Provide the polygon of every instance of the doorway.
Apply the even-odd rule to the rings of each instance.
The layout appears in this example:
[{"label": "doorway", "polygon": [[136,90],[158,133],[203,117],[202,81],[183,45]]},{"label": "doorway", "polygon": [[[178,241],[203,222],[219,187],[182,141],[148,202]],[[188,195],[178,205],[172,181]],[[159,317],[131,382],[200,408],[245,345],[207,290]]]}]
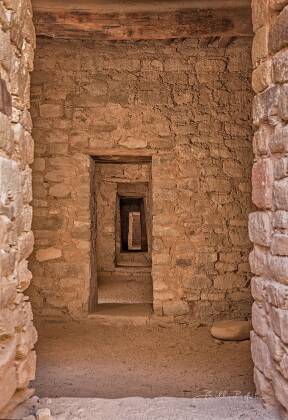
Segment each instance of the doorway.
[{"label": "doorway", "polygon": [[94,269],[92,273],[92,280],[95,290],[92,307],[97,311],[121,305],[152,305],[152,291],[151,262],[152,238],[152,208],[151,185],[151,158],[125,157],[112,157],[108,158],[94,157],[94,175],[92,179],[93,187],[92,209],[94,206],[93,216],[92,231]]}]

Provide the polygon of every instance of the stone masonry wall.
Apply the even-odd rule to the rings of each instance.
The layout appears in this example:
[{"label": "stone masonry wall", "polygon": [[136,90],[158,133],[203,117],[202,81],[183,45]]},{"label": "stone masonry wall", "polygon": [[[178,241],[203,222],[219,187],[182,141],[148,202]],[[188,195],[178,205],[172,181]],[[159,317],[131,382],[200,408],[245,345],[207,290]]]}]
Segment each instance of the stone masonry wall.
[{"label": "stone masonry wall", "polygon": [[35,36],[32,21],[32,11],[30,1],[26,0],[0,1],[0,412],[15,394],[20,399],[28,395],[27,387],[30,380],[34,379],[35,371],[35,353],[33,349],[36,338],[36,332],[33,326],[31,306],[27,297],[23,293],[29,285],[31,278],[31,274],[27,267],[27,258],[33,249],[33,235],[31,231],[32,209],[30,204],[32,197],[31,172],[29,166],[33,159],[33,141],[31,135],[32,124],[29,112],[30,92],[30,77],[29,73],[32,69],[35,41]]},{"label": "stone masonry wall", "polygon": [[255,246],[250,257],[251,268],[255,276],[252,281],[252,292],[255,300],[252,317],[254,330],[252,334],[252,355],[255,366],[255,382],[259,393],[268,405],[278,405],[284,419],[288,419],[288,169],[288,121],[288,0],[253,0],[253,22],[255,33],[253,45],[253,87],[256,94],[254,101],[253,114],[254,123],[257,128],[253,144],[255,156],[252,177],[253,190],[252,195],[253,201],[259,210],[250,215],[249,224],[250,237]]},{"label": "stone masonry wall", "polygon": [[251,65],[251,47],[249,38],[236,39],[227,47],[220,47],[217,40],[208,45],[196,39],[168,42],[90,42],[37,39],[36,62],[32,80],[32,102],[36,158],[33,166],[35,251],[31,260],[34,279],[30,293],[36,312],[44,316],[86,316],[89,297],[91,217],[90,219],[90,187],[91,155],[125,155],[152,156],[153,246],[152,257],[153,303],[157,314],[185,315],[208,321],[218,318],[249,316],[251,304],[248,256],[250,249],[247,228],[248,214],[251,210],[250,175],[252,161],[251,140],[252,132],[250,119],[252,95],[250,87]]}]

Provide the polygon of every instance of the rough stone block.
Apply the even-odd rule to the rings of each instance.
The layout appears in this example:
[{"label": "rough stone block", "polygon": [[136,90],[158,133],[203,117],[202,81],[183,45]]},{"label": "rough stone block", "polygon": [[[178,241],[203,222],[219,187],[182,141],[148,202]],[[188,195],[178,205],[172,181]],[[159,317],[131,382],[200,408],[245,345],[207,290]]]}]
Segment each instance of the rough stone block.
[{"label": "rough stone block", "polygon": [[1,285],[0,304],[1,307],[4,308],[7,306],[10,306],[14,302],[17,297],[17,281],[16,277],[12,274],[7,277],[2,277]]},{"label": "rough stone block", "polygon": [[258,156],[267,155],[269,151],[269,147],[270,139],[273,134],[273,130],[271,126],[267,125],[262,125],[255,133],[253,139],[253,150],[255,155]]},{"label": "rough stone block", "polygon": [[22,260],[22,261],[18,263],[17,271],[18,285],[18,289],[20,292],[24,292],[29,286],[32,278],[32,274],[30,270],[28,268],[28,264],[27,260]]},{"label": "rough stone block", "polygon": [[1,274],[1,276],[6,277],[10,276],[13,272],[15,267],[16,257],[16,249],[14,248],[13,250],[13,248],[7,251],[2,250],[0,252]]},{"label": "rough stone block", "polygon": [[266,342],[268,346],[270,353],[272,357],[276,362],[280,362],[285,352],[285,348],[282,343],[278,336],[273,332],[271,328],[268,328],[266,332]]},{"label": "rough stone block", "polygon": [[14,147],[12,135],[12,133],[10,121],[10,117],[0,112],[0,148],[4,150],[9,154],[11,153]]},{"label": "rough stone block", "polygon": [[254,299],[261,304],[266,300],[265,286],[267,282],[265,278],[259,277],[253,277],[251,281],[251,293]]},{"label": "rough stone block", "polygon": [[273,235],[271,246],[271,252],[273,255],[288,256],[288,235],[282,234],[277,234],[277,233]]},{"label": "rough stone block", "polygon": [[281,158],[276,160],[274,160],[274,178],[277,179],[281,179],[288,176],[288,158],[286,157]]},{"label": "rough stone block", "polygon": [[287,379],[288,379],[288,354],[285,354],[282,359],[280,363],[280,371],[284,378]]},{"label": "rough stone block", "polygon": [[32,350],[37,339],[37,333],[35,328],[32,323],[29,323],[28,325],[24,327],[21,331],[17,333],[16,338],[17,338],[16,355],[16,359],[23,359],[27,357],[29,352]]},{"label": "rough stone block", "polygon": [[0,249],[7,252],[11,251],[11,247],[15,244],[16,240],[17,240],[13,222],[7,217],[7,216],[4,215],[0,216]]},{"label": "rough stone block", "polygon": [[10,361],[6,366],[6,370],[1,370],[1,384],[0,403],[0,407],[1,409],[5,407],[8,403],[12,397],[15,391],[17,386],[16,379],[16,370],[14,365],[14,361]]},{"label": "rough stone block", "polygon": [[268,45],[269,33],[269,29],[268,25],[264,25],[256,31],[253,41],[252,48],[252,62],[254,69],[260,61],[264,59],[268,56]]},{"label": "rough stone block", "polygon": [[15,362],[16,367],[17,385],[17,389],[25,389],[28,385],[31,380],[35,379],[36,365],[36,355],[34,351],[31,351],[25,359],[21,360]]},{"label": "rough stone block", "polygon": [[11,338],[4,337],[4,338],[1,342],[1,348],[0,355],[1,353],[0,362],[0,378],[2,378],[2,374],[6,371],[7,367],[7,366],[11,365],[11,361],[13,363],[16,353],[16,342],[15,337],[11,337]]},{"label": "rough stone block", "polygon": [[17,245],[18,249],[18,259],[20,260],[28,258],[28,256],[32,253],[33,249],[34,241],[34,236],[32,232],[32,231],[24,233],[23,233],[18,237],[18,241]]},{"label": "rough stone block", "polygon": [[273,328],[274,331],[281,340],[286,344],[288,344],[288,332],[287,328],[288,316],[288,310],[284,310],[272,307],[270,309],[270,317]]},{"label": "rough stone block", "polygon": [[22,231],[27,232],[31,230],[32,220],[32,215],[33,215],[31,206],[26,206],[24,207],[23,207],[19,223],[17,223],[18,227],[17,229],[20,234]]},{"label": "rough stone block", "polygon": [[256,31],[267,23],[269,14],[268,0],[252,0],[252,19],[254,32]]},{"label": "rough stone block", "polygon": [[8,71],[10,70],[11,62],[12,50],[12,46],[10,42],[10,36],[9,31],[5,32],[2,30],[0,30],[0,61],[2,66]]},{"label": "rough stone block", "polygon": [[0,23],[3,30],[4,31],[6,32],[9,28],[10,22],[10,17],[7,13],[7,9],[6,11],[7,6],[6,4],[4,8],[4,3],[0,5]]},{"label": "rough stone block", "polygon": [[279,83],[283,83],[288,82],[288,55],[286,50],[282,51],[281,51],[274,56],[273,59],[273,76],[274,82]]},{"label": "rough stone block", "polygon": [[288,257],[284,256],[269,255],[268,257],[268,261],[270,269],[271,272],[275,279],[280,282],[286,284],[288,284]]},{"label": "rough stone block", "polygon": [[12,100],[11,95],[8,91],[7,86],[5,81],[6,80],[0,79],[0,112],[8,116],[11,116],[12,112]]},{"label": "rough stone block", "polygon": [[23,171],[22,171],[21,175],[22,181],[21,179],[22,187],[22,199],[24,204],[29,204],[32,200],[32,171],[29,167],[25,167],[27,168]]},{"label": "rough stone block", "polygon": [[255,245],[249,256],[249,261],[252,273],[256,274],[258,276],[269,277],[270,275],[270,269],[268,263],[268,253],[266,248],[263,248],[257,245]]},{"label": "rough stone block", "polygon": [[263,212],[254,212],[249,215],[249,225],[248,223],[249,231],[249,237],[252,242],[259,245],[268,247],[271,243],[272,231],[271,214]]},{"label": "rough stone block", "polygon": [[280,90],[279,103],[278,102],[279,110],[279,116],[285,121],[287,121],[288,119],[288,84],[285,84],[281,86]]},{"label": "rough stone block", "polygon": [[288,310],[288,286],[277,282],[275,281],[267,281],[265,286],[266,288],[267,302],[276,307],[279,308]]},{"label": "rough stone block", "polygon": [[260,63],[258,67],[253,71],[252,76],[252,87],[255,93],[259,93],[263,91],[267,88],[272,84],[272,64],[271,60],[265,60],[264,62]]},{"label": "rough stone block", "polygon": [[266,343],[258,336],[254,333],[256,332],[251,332],[251,348],[252,358],[255,365],[257,369],[261,371],[265,376],[267,378],[272,379],[273,375],[273,371],[271,358],[269,350]]},{"label": "rough stone block", "polygon": [[273,205],[273,198],[272,194],[273,190],[273,164],[271,159],[263,159],[253,164],[252,175],[252,200],[255,205],[259,208],[266,209],[271,209]]},{"label": "rough stone block", "polygon": [[32,137],[30,133],[26,131],[24,135],[24,140],[22,148],[22,154],[23,162],[28,163],[26,164],[31,165],[34,159],[34,142]]},{"label": "rough stone block", "polygon": [[272,120],[278,112],[278,105],[279,101],[280,89],[278,86],[271,86],[263,92],[254,97],[253,104],[253,122],[257,127],[261,124],[266,123]]},{"label": "rough stone block", "polygon": [[267,316],[264,308],[259,306],[256,302],[254,302],[252,308],[252,323],[254,331],[260,336],[265,337],[267,334],[269,326],[267,320]]},{"label": "rough stone block", "polygon": [[288,212],[283,210],[279,210],[275,212],[273,212],[272,220],[273,222],[273,227],[277,228],[278,229],[288,229]]},{"label": "rough stone block", "polygon": [[288,17],[288,7],[286,6],[277,17],[273,24],[272,28],[270,29],[269,36],[269,51],[271,52],[275,52],[280,50],[288,45],[288,29],[287,25]]},{"label": "rough stone block", "polygon": [[277,125],[275,129],[274,134],[270,136],[269,145],[270,149],[272,153],[282,153],[288,151],[288,125],[285,126]]},{"label": "rough stone block", "polygon": [[13,337],[13,336],[15,332],[15,326],[16,322],[13,316],[12,315],[11,310],[7,308],[2,308],[0,311],[0,338],[1,340]]},{"label": "rough stone block", "polygon": [[288,178],[285,178],[278,181],[275,181],[274,186],[274,200],[276,208],[280,210],[288,210]]}]

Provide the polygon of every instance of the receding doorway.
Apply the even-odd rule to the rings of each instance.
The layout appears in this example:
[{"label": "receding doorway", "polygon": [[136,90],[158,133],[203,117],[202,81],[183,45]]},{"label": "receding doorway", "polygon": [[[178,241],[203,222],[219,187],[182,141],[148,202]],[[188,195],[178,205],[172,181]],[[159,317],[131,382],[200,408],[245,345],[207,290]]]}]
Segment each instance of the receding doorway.
[{"label": "receding doorway", "polygon": [[152,211],[151,182],[151,157],[124,157],[95,157],[94,175],[92,179],[93,187],[93,222],[92,231],[94,269],[92,273],[92,284],[94,288],[92,307],[93,311],[112,309],[130,305],[152,305],[151,249]]}]

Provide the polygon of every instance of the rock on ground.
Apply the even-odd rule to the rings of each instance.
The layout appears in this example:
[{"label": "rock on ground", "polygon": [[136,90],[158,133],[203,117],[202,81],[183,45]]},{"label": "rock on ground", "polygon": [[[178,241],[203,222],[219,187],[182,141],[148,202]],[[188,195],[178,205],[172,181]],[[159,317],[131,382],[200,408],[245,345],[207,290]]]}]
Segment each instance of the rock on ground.
[{"label": "rock on ground", "polygon": [[219,321],[214,323],[211,329],[211,333],[213,337],[222,340],[240,341],[244,340],[248,340],[250,337],[250,332],[252,328],[251,321],[246,321],[228,320],[226,321]]}]

